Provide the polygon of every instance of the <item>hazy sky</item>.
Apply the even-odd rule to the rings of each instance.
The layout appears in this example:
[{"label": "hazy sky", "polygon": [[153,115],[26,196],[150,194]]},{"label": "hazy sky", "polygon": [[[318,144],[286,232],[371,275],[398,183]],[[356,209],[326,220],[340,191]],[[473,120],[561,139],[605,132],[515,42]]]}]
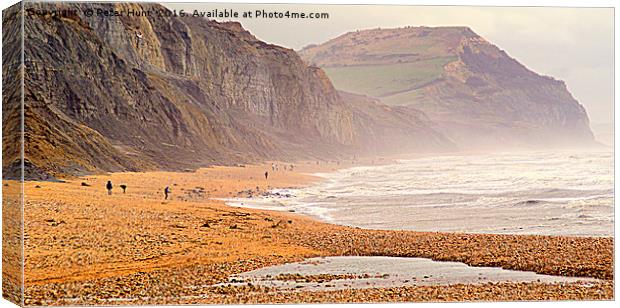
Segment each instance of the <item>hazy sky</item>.
[{"label": "hazy sky", "polygon": [[329,19],[235,19],[258,38],[267,42],[296,49],[312,43],[321,43],[347,32],[362,29],[381,27],[386,28],[408,26],[468,26],[485,38],[534,71],[566,81],[569,91],[586,107],[592,123],[613,123],[614,38],[613,9],[609,8],[490,7],[423,6],[335,5],[219,4],[189,3],[165,3],[169,8],[191,10],[233,9],[239,12],[260,9],[267,11],[329,12]]}]

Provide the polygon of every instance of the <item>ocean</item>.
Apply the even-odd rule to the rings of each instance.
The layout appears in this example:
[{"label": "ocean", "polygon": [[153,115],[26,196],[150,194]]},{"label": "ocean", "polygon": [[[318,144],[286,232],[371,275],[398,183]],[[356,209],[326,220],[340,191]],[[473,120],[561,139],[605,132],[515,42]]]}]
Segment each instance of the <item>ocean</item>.
[{"label": "ocean", "polygon": [[320,183],[300,189],[275,190],[280,196],[227,200],[228,205],[282,211],[292,211],[311,216],[330,223],[373,229],[482,233],[557,235],[574,236],[614,236],[614,162],[613,151],[579,152],[561,151],[505,153],[465,155],[446,155],[399,160],[392,164],[349,168],[330,173],[315,174],[325,179]]}]

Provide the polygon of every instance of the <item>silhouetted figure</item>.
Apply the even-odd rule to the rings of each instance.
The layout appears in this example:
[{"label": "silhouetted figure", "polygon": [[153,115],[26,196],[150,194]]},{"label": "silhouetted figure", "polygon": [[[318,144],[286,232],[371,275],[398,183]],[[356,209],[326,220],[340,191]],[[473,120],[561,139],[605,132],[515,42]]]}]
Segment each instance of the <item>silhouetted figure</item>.
[{"label": "silhouetted figure", "polygon": [[123,191],[123,195],[126,191],[127,186],[125,184],[121,184],[120,187],[121,187]]},{"label": "silhouetted figure", "polygon": [[268,179],[268,171],[266,171],[264,175],[265,175],[265,179]]},{"label": "silhouetted figure", "polygon": [[166,186],[164,190],[165,198],[165,200],[167,200],[170,192],[170,190],[168,186]]},{"label": "silhouetted figure", "polygon": [[106,188],[108,192],[108,195],[112,195],[112,190],[113,186],[111,182],[112,181],[108,181],[106,185]]}]

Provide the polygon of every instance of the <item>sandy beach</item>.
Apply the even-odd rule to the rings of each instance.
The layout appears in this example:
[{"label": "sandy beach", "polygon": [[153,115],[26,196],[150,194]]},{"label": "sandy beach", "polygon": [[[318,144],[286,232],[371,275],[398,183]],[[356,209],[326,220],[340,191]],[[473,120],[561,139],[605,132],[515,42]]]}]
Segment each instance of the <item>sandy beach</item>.
[{"label": "sandy beach", "polygon": [[[207,168],[192,172],[117,173],[69,179],[64,182],[27,182],[25,212],[25,305],[224,303],[375,302],[428,301],[592,299],[613,299],[613,238],[508,235],[369,230],[327,224],[299,214],[230,207],[215,199],[242,196],[257,196],[274,188],[300,187],[321,180],[307,173],[332,171],[348,165],[308,162],[295,165],[294,171],[272,170],[270,165]],[[265,267],[322,256],[381,256],[426,258],[438,261],[454,261],[473,266],[495,267],[553,275],[596,278],[600,280],[588,283],[501,283],[457,284],[446,286],[414,286],[360,290],[307,291],[282,293],[260,286],[213,286],[228,281],[229,276]],[[108,196],[104,185],[110,179],[114,185],[113,194]],[[18,182],[4,181],[4,189],[17,188]],[[171,198],[165,201],[163,190],[168,185],[171,190]],[[125,194],[120,187],[121,183],[127,185]],[[263,176],[268,169],[269,179]]]}]

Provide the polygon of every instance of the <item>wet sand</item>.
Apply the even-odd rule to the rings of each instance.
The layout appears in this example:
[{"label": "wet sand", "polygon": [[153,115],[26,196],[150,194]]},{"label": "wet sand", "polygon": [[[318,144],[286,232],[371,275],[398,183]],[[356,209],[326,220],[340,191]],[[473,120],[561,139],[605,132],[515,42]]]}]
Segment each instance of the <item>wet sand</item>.
[{"label": "wet sand", "polygon": [[[368,230],[326,224],[298,214],[229,207],[214,199],[261,194],[271,188],[298,187],[320,179],[302,173],[332,171],[346,164],[296,164],[295,171],[271,171],[271,165],[205,168],[192,173],[167,172],[119,173],[71,179],[64,183],[26,182],[25,229],[25,301],[27,305],[222,303],[369,302],[402,301],[560,299],[613,299],[613,238],[580,238],[543,236],[487,235]],[[454,261],[472,265],[531,271],[542,274],[598,278],[603,280],[586,285],[549,283],[513,283],[437,286],[410,286],[394,288],[374,288],[370,291],[342,290],[310,292],[306,291],[284,294],[259,286],[211,286],[229,280],[230,276],[272,265],[282,264],[322,256],[385,256],[426,258],[441,261]],[[108,196],[104,187],[108,179],[115,185],[112,196]],[[172,189],[171,200],[164,200],[163,190],[167,185]],[[125,195],[119,187],[120,183],[128,186]],[[266,170],[270,172],[269,179],[263,178]],[[17,182],[4,181],[11,187]]]}]

